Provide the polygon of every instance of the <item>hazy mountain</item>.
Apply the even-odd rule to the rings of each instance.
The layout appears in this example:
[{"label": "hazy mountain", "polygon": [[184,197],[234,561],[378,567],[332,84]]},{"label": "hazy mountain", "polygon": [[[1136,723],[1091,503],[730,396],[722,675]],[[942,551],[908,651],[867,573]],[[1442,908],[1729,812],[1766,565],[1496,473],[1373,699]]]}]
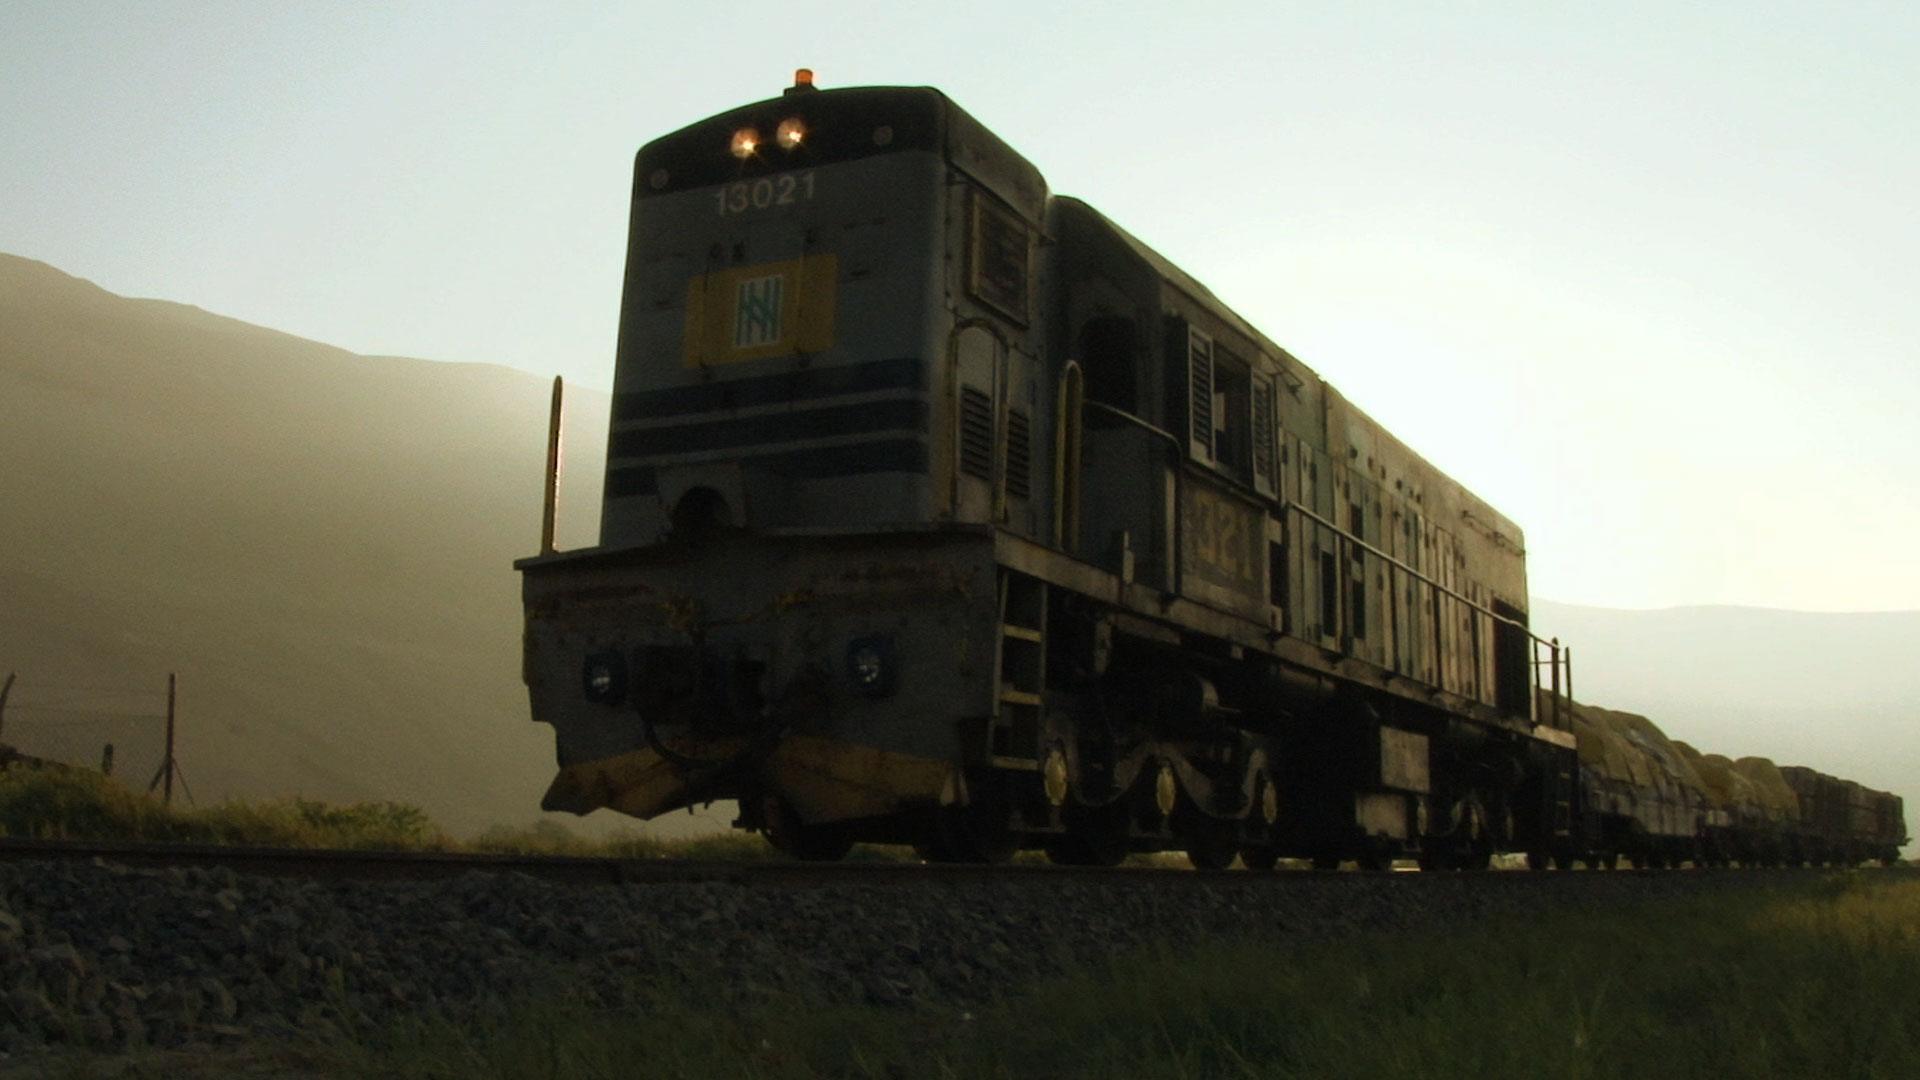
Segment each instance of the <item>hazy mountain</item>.
[{"label": "hazy mountain", "polygon": [[[150,775],[158,756],[159,724],[149,720],[108,722],[98,712],[157,712],[168,670],[180,673],[181,760],[196,797],[288,794],[418,801],[456,830],[532,818],[553,763],[549,729],[530,723],[519,677],[519,582],[509,563],[536,548],[549,381],[502,367],[358,355],[173,303],[121,298],[39,263],[0,254],[0,671],[20,674],[2,738],[32,752],[91,763],[112,738],[124,774]],[[1830,615],[1733,608],[1620,611],[1534,602],[1534,626],[1573,646],[1578,697],[1645,714],[1700,748],[1806,764],[1920,799],[1920,612]],[[593,542],[608,404],[604,394],[574,392],[569,410],[561,546]],[[104,694],[132,687],[144,698]]]},{"label": "hazy mountain", "polygon": [[1906,797],[1910,825],[1920,818],[1920,612],[1810,613],[1736,607],[1686,607],[1658,610],[1620,610],[1563,605],[1535,598],[1531,620],[1538,633],[1557,636],[1573,648],[1575,693],[1581,699],[1650,716],[1670,735],[1707,751],[1768,756],[1782,764],[1803,764]]},{"label": "hazy mountain", "polygon": [[[503,367],[362,356],[168,302],[124,299],[37,262],[0,255],[0,671],[20,674],[3,738],[31,752],[94,763],[106,738],[116,741],[121,772],[144,782],[157,764],[161,724],[100,718],[98,711],[158,712],[168,671],[179,672],[180,762],[197,798],[300,793],[333,799],[388,798],[419,802],[455,830],[533,819],[553,763],[550,729],[531,723],[519,677],[519,583],[510,561],[537,549],[550,381]],[[607,402],[602,393],[575,393],[569,412],[561,546],[590,544],[596,532]]]}]

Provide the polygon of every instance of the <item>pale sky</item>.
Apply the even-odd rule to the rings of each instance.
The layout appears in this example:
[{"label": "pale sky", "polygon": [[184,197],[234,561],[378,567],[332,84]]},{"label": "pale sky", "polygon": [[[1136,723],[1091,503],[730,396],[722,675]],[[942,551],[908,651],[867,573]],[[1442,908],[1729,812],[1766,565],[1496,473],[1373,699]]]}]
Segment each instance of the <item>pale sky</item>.
[{"label": "pale sky", "polygon": [[1179,263],[1433,461],[1525,528],[1536,595],[1619,608],[1724,603],[1840,611],[1920,608],[1920,269],[1920,4],[1097,4],[713,4],[0,3],[0,250],[42,260],[122,294],[172,299],[366,353],[495,362],[604,387],[610,382],[632,154],[642,142],[726,108],[776,94],[804,64],[826,85],[936,85],[1034,161],[1056,192],[1082,197]]}]

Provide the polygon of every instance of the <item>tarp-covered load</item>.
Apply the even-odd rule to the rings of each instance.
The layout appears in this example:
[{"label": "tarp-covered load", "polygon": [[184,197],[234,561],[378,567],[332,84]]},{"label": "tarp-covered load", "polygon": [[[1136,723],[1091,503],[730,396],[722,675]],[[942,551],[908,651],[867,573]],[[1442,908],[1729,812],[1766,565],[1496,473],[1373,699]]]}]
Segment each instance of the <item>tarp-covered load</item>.
[{"label": "tarp-covered load", "polygon": [[1580,759],[1590,780],[1589,800],[1600,810],[1629,818],[1649,833],[1666,836],[1692,836],[1697,830],[1702,810],[1709,802],[1705,783],[1689,759],[1651,720],[1639,715],[1575,702],[1565,703],[1572,718]]},{"label": "tarp-covered load", "polygon": [[1753,781],[1738,771],[1730,758],[1717,754],[1701,754],[1687,743],[1675,740],[1674,746],[1687,756],[1706,789],[1710,803],[1728,814],[1730,824],[1749,824],[1767,821],[1767,811],[1758,788]]},{"label": "tarp-covered load", "polygon": [[1800,810],[1796,796],[1777,766],[1769,759],[1758,757],[1743,757],[1734,762],[1734,769],[1753,784],[1769,822],[1793,822],[1799,820]]}]

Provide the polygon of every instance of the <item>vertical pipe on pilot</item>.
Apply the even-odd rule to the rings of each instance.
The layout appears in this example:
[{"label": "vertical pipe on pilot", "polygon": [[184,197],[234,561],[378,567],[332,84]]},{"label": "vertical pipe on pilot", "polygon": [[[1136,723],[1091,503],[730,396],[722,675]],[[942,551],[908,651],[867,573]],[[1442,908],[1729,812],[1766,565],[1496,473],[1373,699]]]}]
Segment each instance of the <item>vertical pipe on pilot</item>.
[{"label": "vertical pipe on pilot", "polygon": [[555,553],[555,540],[558,474],[560,463],[560,447],[563,389],[563,379],[556,375],[552,386],[543,504],[543,518],[540,551],[542,555]]}]

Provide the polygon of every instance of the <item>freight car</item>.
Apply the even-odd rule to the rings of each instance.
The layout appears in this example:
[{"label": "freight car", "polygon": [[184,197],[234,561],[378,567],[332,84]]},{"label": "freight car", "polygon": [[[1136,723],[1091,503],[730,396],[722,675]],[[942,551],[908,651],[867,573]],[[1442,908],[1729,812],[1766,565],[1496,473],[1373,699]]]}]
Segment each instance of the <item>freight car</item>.
[{"label": "freight car", "polygon": [[1778,767],[1763,757],[1733,761],[1718,755],[1703,755],[1684,743],[1672,741],[1648,718],[1567,700],[1561,708],[1573,717],[1580,753],[1579,782],[1575,786],[1574,828],[1552,855],[1558,866],[1580,860],[1593,867],[1614,867],[1624,857],[1640,868],[1674,867],[1686,862],[1699,866],[1851,865],[1871,859],[1892,863],[1907,840],[1902,799],[1802,767]]},{"label": "freight car", "polygon": [[1185,849],[1197,865],[1270,867],[1282,856],[1377,866],[1404,855],[1430,866],[1483,866],[1496,850],[1577,853],[1578,770],[1567,653],[1528,631],[1524,538],[1516,525],[1429,464],[1187,274],[1083,202],[1053,195],[1035,167],[939,92],[922,88],[815,89],[806,72],[781,96],[717,115],[647,144],[636,157],[599,543],[522,560],[526,678],[534,717],[555,728],[559,768],[542,805],[581,814],[604,807],[644,818],[711,800],[739,800],[739,824],[803,859],[835,859],[857,841],[914,843],[933,860],[993,860],[1032,846],[1065,863],[1111,864],[1133,850]]}]

